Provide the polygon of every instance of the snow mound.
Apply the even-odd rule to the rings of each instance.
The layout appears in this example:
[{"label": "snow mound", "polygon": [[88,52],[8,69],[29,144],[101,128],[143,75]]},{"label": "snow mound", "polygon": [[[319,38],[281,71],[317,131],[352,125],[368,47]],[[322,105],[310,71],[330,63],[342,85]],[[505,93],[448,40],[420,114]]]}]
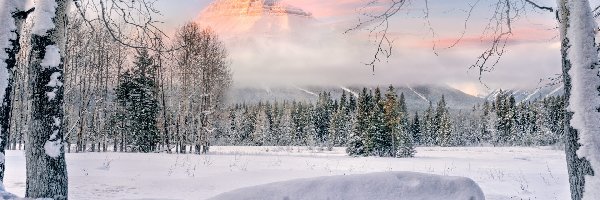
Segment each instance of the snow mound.
[{"label": "snow mound", "polygon": [[452,200],[481,200],[485,199],[483,192],[480,188],[473,180],[464,177],[444,176],[412,172],[383,172],[369,174],[334,176],[303,179],[267,184],[240,189],[221,194],[210,199],[212,200],[232,200],[245,199],[250,200],[256,199],[264,200],[275,199],[279,200],[284,199],[292,200],[303,199],[331,199],[358,200],[371,199],[386,200],[399,199],[422,200],[437,200],[441,199]]}]

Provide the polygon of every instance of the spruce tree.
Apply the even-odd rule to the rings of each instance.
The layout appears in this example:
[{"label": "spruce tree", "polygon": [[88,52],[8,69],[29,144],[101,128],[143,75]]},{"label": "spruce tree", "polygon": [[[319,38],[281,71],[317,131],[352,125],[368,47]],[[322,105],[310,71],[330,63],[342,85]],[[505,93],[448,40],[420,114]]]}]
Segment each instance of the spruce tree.
[{"label": "spruce tree", "polygon": [[436,111],[435,119],[437,134],[437,140],[436,144],[438,145],[445,146],[449,146],[450,144],[450,139],[452,131],[452,126],[451,124],[449,112],[445,101],[445,98],[442,94],[442,97],[438,104]]},{"label": "spruce tree", "polygon": [[[370,112],[369,101],[370,98],[366,88],[364,88],[358,98],[358,101],[356,105],[356,110],[355,119],[353,120],[352,129],[351,135],[349,136],[347,152],[350,155],[364,155],[368,152],[367,145],[368,134],[366,134],[369,123]],[[352,96],[349,104],[352,105]]]},{"label": "spruce tree", "polygon": [[260,106],[258,112],[256,116],[256,126],[254,131],[252,135],[252,140],[254,144],[254,145],[261,146],[269,145],[269,141],[268,140],[271,135],[271,123],[268,116],[267,115],[267,106]]},{"label": "spruce tree", "polygon": [[292,115],[292,108],[289,107],[289,105],[285,104],[283,110],[280,123],[279,124],[279,128],[281,136],[281,140],[280,145],[291,145],[294,137],[295,137],[296,133],[295,126]]},{"label": "spruce tree", "polygon": [[316,134],[316,140],[320,145],[325,144],[327,139],[330,123],[333,104],[329,93],[324,92],[319,94],[319,98],[314,111],[314,123]]},{"label": "spruce tree", "polygon": [[407,107],[404,94],[401,93],[398,103],[399,109],[398,124],[396,128],[397,136],[398,136],[397,140],[399,144],[396,150],[398,157],[413,157],[415,153],[413,135],[410,130],[408,110]]},{"label": "spruce tree", "polygon": [[348,137],[346,152],[348,155],[353,156],[366,156],[365,145],[363,140],[362,133],[361,129],[356,117],[352,117],[352,128],[349,136]]},{"label": "spruce tree", "polygon": [[416,152],[414,145],[414,142],[412,136],[407,130],[405,127],[403,127],[399,122],[398,126],[396,126],[395,130],[398,134],[398,147],[396,155],[396,157],[413,157]]},{"label": "spruce tree", "polygon": [[436,140],[437,140],[437,136],[436,132],[437,132],[435,124],[435,111],[433,107],[432,103],[430,100],[429,105],[429,106],[426,111],[423,120],[422,119],[423,125],[423,129],[422,129],[424,137],[423,140],[423,144],[427,146],[431,146],[434,145]]},{"label": "spruce tree", "polygon": [[350,118],[348,112],[347,114],[347,109],[343,103],[342,105],[333,115],[330,123],[329,132],[328,147],[341,146],[345,145],[345,141],[346,141],[350,131],[349,122]]},{"label": "spruce tree", "polygon": [[390,138],[392,146],[393,151],[391,156],[395,156],[399,143],[398,142],[398,132],[396,128],[399,124],[400,107],[398,104],[397,95],[394,88],[391,84],[387,90],[385,96],[384,108],[385,122],[385,131],[390,132]]},{"label": "spruce tree", "polygon": [[354,95],[349,95],[348,104],[348,106],[347,106],[350,112],[355,112],[357,108],[357,103],[355,98]]},{"label": "spruce tree", "polygon": [[159,108],[157,97],[156,82],[156,67],[153,63],[153,59],[149,55],[147,50],[143,49],[138,51],[135,60],[133,69],[124,73],[123,78],[116,89],[117,101],[124,111],[122,117],[126,122],[125,132],[127,133],[129,140],[138,152],[148,152],[153,151],[158,141],[158,131],[156,118]]},{"label": "spruce tree", "polygon": [[384,156],[389,156],[393,155],[394,149],[392,143],[392,135],[390,130],[386,130],[386,125],[384,111],[383,109],[380,91],[378,87],[375,91],[375,95],[373,96],[372,101],[373,108],[370,115],[369,121],[369,125],[367,131],[371,137],[366,140],[370,142],[368,144],[370,152],[369,155]]},{"label": "spruce tree", "polygon": [[421,125],[419,116],[418,112],[415,112],[415,115],[412,122],[411,128],[411,132],[413,136],[413,140],[415,145],[419,145],[422,144],[422,139],[423,137],[421,129]]}]

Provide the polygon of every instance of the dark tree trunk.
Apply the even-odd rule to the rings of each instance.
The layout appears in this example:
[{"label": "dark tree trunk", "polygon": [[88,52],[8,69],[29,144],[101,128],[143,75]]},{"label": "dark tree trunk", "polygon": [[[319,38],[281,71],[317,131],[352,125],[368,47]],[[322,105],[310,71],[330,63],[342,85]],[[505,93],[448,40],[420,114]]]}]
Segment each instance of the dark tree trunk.
[{"label": "dark tree trunk", "polygon": [[[51,19],[55,26],[44,33],[40,30],[34,31],[31,37],[31,47],[29,68],[30,76],[30,84],[33,109],[31,115],[31,128],[28,133],[25,147],[27,175],[26,184],[26,197],[34,198],[68,199],[68,182],[64,148],[63,107],[63,96],[64,90],[62,86],[63,78],[63,61],[55,66],[53,64],[42,66],[47,50],[52,50],[51,45],[63,53],[64,49],[64,37],[66,29],[67,14],[70,0],[56,0],[56,16]],[[35,21],[34,27],[38,26]],[[59,60],[63,60],[62,55]]]}]

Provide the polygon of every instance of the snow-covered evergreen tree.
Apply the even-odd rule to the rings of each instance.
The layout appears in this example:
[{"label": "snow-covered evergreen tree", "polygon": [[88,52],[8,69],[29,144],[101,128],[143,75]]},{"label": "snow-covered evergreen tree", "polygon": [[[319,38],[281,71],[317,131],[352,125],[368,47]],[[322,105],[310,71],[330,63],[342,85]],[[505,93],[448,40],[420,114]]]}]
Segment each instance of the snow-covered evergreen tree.
[{"label": "snow-covered evergreen tree", "polygon": [[365,146],[365,145],[363,141],[362,132],[359,127],[359,123],[357,123],[357,118],[353,116],[352,121],[352,129],[349,136],[348,135],[348,140],[346,146],[346,153],[351,156],[362,156],[366,155]]},{"label": "snow-covered evergreen tree", "polygon": [[289,105],[285,104],[279,125],[279,131],[281,135],[281,139],[280,144],[283,145],[291,145],[294,137],[296,136],[296,126],[292,118],[292,108],[289,107]]},{"label": "snow-covered evergreen tree", "polygon": [[136,151],[145,152],[153,151],[158,141],[158,131],[156,118],[159,110],[156,89],[156,67],[153,63],[153,60],[145,49],[141,49],[136,56],[133,70],[125,72],[122,81],[116,89],[117,101],[124,111],[122,119],[126,121],[125,131]]},{"label": "snow-covered evergreen tree", "polygon": [[239,118],[238,123],[239,128],[238,135],[239,140],[241,145],[254,145],[252,135],[255,130],[256,126],[256,112],[250,109],[249,109],[247,105],[243,105],[243,111],[237,114],[242,117],[237,117]]},{"label": "snow-covered evergreen tree", "polygon": [[358,98],[356,106],[356,110],[355,119],[353,120],[352,131],[349,137],[347,152],[350,155],[366,155],[367,152],[370,152],[370,150],[367,146],[370,141],[368,140],[370,137],[367,131],[369,127],[369,119],[371,114],[370,112],[371,108],[369,104],[370,104],[370,98],[366,88],[363,89]]},{"label": "snow-covered evergreen tree", "polygon": [[350,128],[348,127],[349,123],[348,122],[350,118],[347,112],[347,108],[343,104],[342,107],[339,107],[332,116],[330,124],[329,131],[328,147],[339,146],[344,146],[346,141],[349,134]]},{"label": "snow-covered evergreen tree", "polygon": [[434,119],[435,125],[435,129],[437,132],[437,137],[436,144],[440,145],[441,146],[450,146],[450,139],[452,132],[452,128],[450,116],[447,105],[446,106],[445,98],[446,97],[442,96],[441,100],[438,102],[435,115],[435,121]]},{"label": "snow-covered evergreen tree", "polygon": [[258,112],[256,116],[256,126],[253,133],[252,134],[252,140],[254,144],[258,146],[269,145],[269,138],[271,135],[271,124],[269,119],[267,115],[266,106],[262,106],[258,108]]},{"label": "snow-covered evergreen tree", "polygon": [[393,151],[391,156],[396,156],[397,149],[399,144],[398,139],[399,137],[399,133],[396,129],[399,124],[400,120],[399,121],[400,113],[400,107],[398,104],[398,98],[394,87],[390,85],[387,90],[385,95],[385,99],[383,105],[383,110],[385,118],[385,131],[390,133],[391,138],[390,138],[392,146]]},{"label": "snow-covered evergreen tree", "polygon": [[418,112],[415,112],[414,119],[413,117],[412,123],[410,129],[413,136],[413,140],[415,145],[421,145],[422,143],[423,134],[422,131],[420,119]]},{"label": "snow-covered evergreen tree", "polygon": [[333,103],[329,93],[324,92],[319,94],[318,100],[315,106],[313,119],[315,124],[314,124],[316,131],[316,139],[320,146],[327,143],[327,139],[329,135],[329,129],[333,107]]},{"label": "snow-covered evergreen tree", "polygon": [[398,137],[398,146],[396,150],[397,151],[396,156],[399,157],[413,157],[416,152],[412,135],[408,130],[399,123],[395,128],[393,131],[397,133]]},{"label": "snow-covered evergreen tree", "polygon": [[401,93],[398,103],[398,107],[399,112],[398,119],[398,124],[395,128],[396,135],[398,143],[396,151],[396,156],[401,157],[413,157],[415,153],[413,134],[410,129],[409,116],[406,102],[405,97],[403,93]]},{"label": "snow-covered evergreen tree", "polygon": [[431,100],[429,103],[429,107],[426,109],[425,114],[423,117],[422,123],[423,123],[422,129],[423,133],[423,141],[422,143],[427,146],[431,146],[435,144],[437,139],[437,133],[435,118],[435,111],[433,107]]},{"label": "snow-covered evergreen tree", "polygon": [[392,131],[389,131],[386,126],[386,117],[384,113],[383,107],[384,107],[379,88],[377,88],[373,97],[372,100],[373,109],[371,111],[369,120],[368,124],[367,133],[369,133],[370,138],[367,139],[367,146],[369,151],[369,155],[373,155],[385,157],[394,155],[394,151],[395,151],[392,138]]}]

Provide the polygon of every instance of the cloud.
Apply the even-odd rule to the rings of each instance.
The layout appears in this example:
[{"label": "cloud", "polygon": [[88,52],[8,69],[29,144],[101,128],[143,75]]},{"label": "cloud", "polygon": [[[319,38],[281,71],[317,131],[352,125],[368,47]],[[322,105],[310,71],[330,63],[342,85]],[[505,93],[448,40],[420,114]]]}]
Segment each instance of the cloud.
[{"label": "cloud", "polygon": [[[462,36],[458,35],[450,37],[431,39],[416,39],[412,40],[412,44],[417,47],[425,48],[429,47],[430,48],[434,45],[441,49],[457,46],[464,47],[483,47],[488,46],[496,39],[495,36],[491,35],[482,36],[481,34],[471,34]],[[536,28],[522,27],[518,27],[513,30],[511,35],[507,38],[510,44],[533,43],[546,43],[548,42],[557,41],[557,32],[554,30],[544,30]]]},{"label": "cloud", "polygon": [[[377,64],[375,71],[363,64],[371,60],[375,49],[365,32],[358,31],[343,35],[344,30],[356,23],[356,9],[364,5],[363,0],[332,1],[312,0],[283,0],[282,2],[302,9],[313,14],[314,19],[296,20],[287,16],[269,16],[252,19],[257,22],[243,33],[237,32],[229,37],[225,37],[231,58],[235,84],[256,86],[289,84],[296,85],[366,85],[409,84],[447,84],[470,93],[481,93],[486,89],[479,81],[479,73],[468,69],[489,44],[489,38],[481,37],[482,22],[475,21],[469,26],[465,35],[455,48],[443,50],[438,56],[432,52],[432,44],[435,40],[439,48],[449,46],[461,35],[463,22],[460,17],[448,18],[437,16],[432,19],[437,32],[436,38],[432,39],[429,30],[418,16],[402,15],[393,19],[391,35],[396,41],[392,57]],[[535,87],[539,80],[560,72],[560,57],[553,30],[546,30],[548,26],[522,24],[516,24],[506,53],[493,72],[484,75],[483,82],[493,88]],[[537,24],[554,20],[534,18],[527,22]],[[226,27],[241,27],[240,22],[233,22]],[[227,20],[214,22],[223,25]],[[282,23],[286,30],[278,28]]]}]

